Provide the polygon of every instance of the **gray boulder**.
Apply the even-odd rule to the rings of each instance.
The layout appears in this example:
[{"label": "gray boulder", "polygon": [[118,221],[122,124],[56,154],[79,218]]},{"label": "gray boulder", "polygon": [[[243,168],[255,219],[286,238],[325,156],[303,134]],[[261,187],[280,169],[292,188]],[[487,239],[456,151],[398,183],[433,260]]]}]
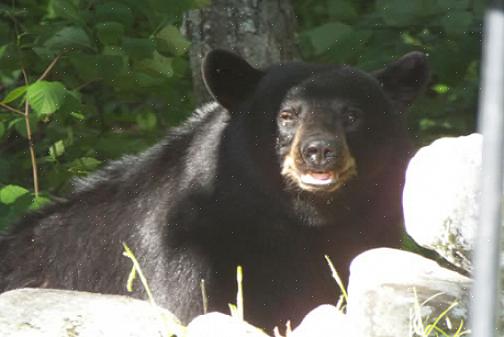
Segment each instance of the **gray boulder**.
[{"label": "gray boulder", "polygon": [[298,327],[297,327],[286,337],[303,337],[326,336],[352,336],[345,314],[335,306],[327,304],[317,307],[308,313],[304,318]]},{"label": "gray boulder", "polygon": [[407,169],[405,186],[403,194],[403,205],[406,230],[417,243],[429,249],[434,250],[453,264],[469,272],[473,271],[470,259],[474,244],[479,211],[482,136],[478,134],[472,134],[468,136],[438,139],[428,146],[421,148],[411,160]]},{"label": "gray boulder", "polygon": [[0,295],[0,335],[12,337],[154,337],[170,336],[172,332],[182,336],[182,329],[177,320],[170,312],[146,302],[123,296],[98,294],[60,290],[44,289],[30,289],[26,288],[7,292]]},{"label": "gray boulder", "polygon": [[[427,329],[441,316],[437,326],[448,333],[453,334],[463,321],[467,322],[469,295],[471,279],[452,271],[441,267],[435,262],[413,253],[387,248],[380,248],[364,252],[354,259],[351,265],[351,269],[348,293],[349,299],[347,306],[347,323],[351,325],[352,333],[348,336],[357,337],[399,337],[419,335],[423,337]],[[452,306],[445,316],[441,314]]]},{"label": "gray boulder", "polygon": [[191,321],[188,326],[184,337],[268,337],[268,335],[258,328],[251,325],[244,321],[231,316],[216,312],[198,316]]}]

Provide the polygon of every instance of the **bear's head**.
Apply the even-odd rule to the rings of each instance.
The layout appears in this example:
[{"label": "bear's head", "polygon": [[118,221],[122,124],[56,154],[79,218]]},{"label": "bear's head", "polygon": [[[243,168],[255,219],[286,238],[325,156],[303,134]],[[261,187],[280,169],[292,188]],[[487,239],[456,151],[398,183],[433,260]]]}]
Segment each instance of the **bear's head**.
[{"label": "bear's head", "polygon": [[409,154],[409,147],[404,145],[407,132],[404,122],[403,113],[423,88],[428,80],[429,74],[425,55],[419,52],[409,53],[379,70],[369,73],[344,65],[318,65],[302,63],[290,63],[275,65],[264,70],[257,69],[235,54],[220,49],[208,53],[203,64],[203,77],[209,91],[218,102],[230,112],[231,118],[247,118],[254,132],[270,135],[268,141],[256,140],[255,144],[259,151],[268,151],[272,141],[280,164],[279,171],[290,188],[313,193],[330,193],[340,190],[364,171],[367,178],[373,180],[373,175],[381,174],[394,166],[398,157],[404,162]]}]

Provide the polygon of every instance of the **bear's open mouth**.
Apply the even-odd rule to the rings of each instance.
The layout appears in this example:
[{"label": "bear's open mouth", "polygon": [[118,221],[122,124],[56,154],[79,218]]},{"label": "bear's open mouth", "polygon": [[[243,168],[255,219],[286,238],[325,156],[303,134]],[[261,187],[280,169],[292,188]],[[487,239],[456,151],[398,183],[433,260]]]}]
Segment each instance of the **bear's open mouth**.
[{"label": "bear's open mouth", "polygon": [[341,187],[350,179],[357,174],[355,162],[351,157],[347,160],[343,169],[323,171],[315,171],[298,168],[291,156],[288,155],[284,160],[282,174],[284,176],[294,183],[303,190],[314,192],[320,191],[327,192],[333,192]]},{"label": "bear's open mouth", "polygon": [[337,180],[334,173],[329,171],[327,172],[310,172],[304,173],[300,175],[300,180],[305,184],[311,185],[322,186],[333,184]]}]

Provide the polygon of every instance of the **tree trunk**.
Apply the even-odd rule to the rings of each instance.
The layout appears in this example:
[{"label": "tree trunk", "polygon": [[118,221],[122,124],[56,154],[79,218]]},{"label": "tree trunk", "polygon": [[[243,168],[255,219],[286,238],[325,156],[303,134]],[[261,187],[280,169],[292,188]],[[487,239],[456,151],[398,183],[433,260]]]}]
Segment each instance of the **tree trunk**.
[{"label": "tree trunk", "polygon": [[191,11],[186,15],[183,28],[186,36],[192,43],[190,50],[190,59],[193,75],[194,90],[197,103],[202,103],[211,100],[202,81],[200,70],[202,58],[211,50],[218,48],[230,50],[240,55],[253,65],[260,68],[274,63],[296,59],[298,55],[295,39],[296,18],[290,0],[213,0],[211,5],[203,9]]}]

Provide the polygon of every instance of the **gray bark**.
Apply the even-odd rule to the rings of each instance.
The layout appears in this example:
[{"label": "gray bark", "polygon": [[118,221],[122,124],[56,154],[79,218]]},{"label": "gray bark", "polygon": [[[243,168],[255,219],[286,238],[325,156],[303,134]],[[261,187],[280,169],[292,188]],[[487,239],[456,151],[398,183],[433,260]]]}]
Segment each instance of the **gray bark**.
[{"label": "gray bark", "polygon": [[275,63],[296,59],[298,55],[295,39],[296,18],[289,0],[213,0],[210,6],[200,10],[195,10],[188,13],[184,21],[183,29],[186,36],[192,43],[189,53],[192,70],[195,96],[198,103],[209,101],[210,97],[207,92],[202,81],[200,71],[202,58],[211,50],[219,48],[232,51],[242,56],[251,64],[260,68]]}]

